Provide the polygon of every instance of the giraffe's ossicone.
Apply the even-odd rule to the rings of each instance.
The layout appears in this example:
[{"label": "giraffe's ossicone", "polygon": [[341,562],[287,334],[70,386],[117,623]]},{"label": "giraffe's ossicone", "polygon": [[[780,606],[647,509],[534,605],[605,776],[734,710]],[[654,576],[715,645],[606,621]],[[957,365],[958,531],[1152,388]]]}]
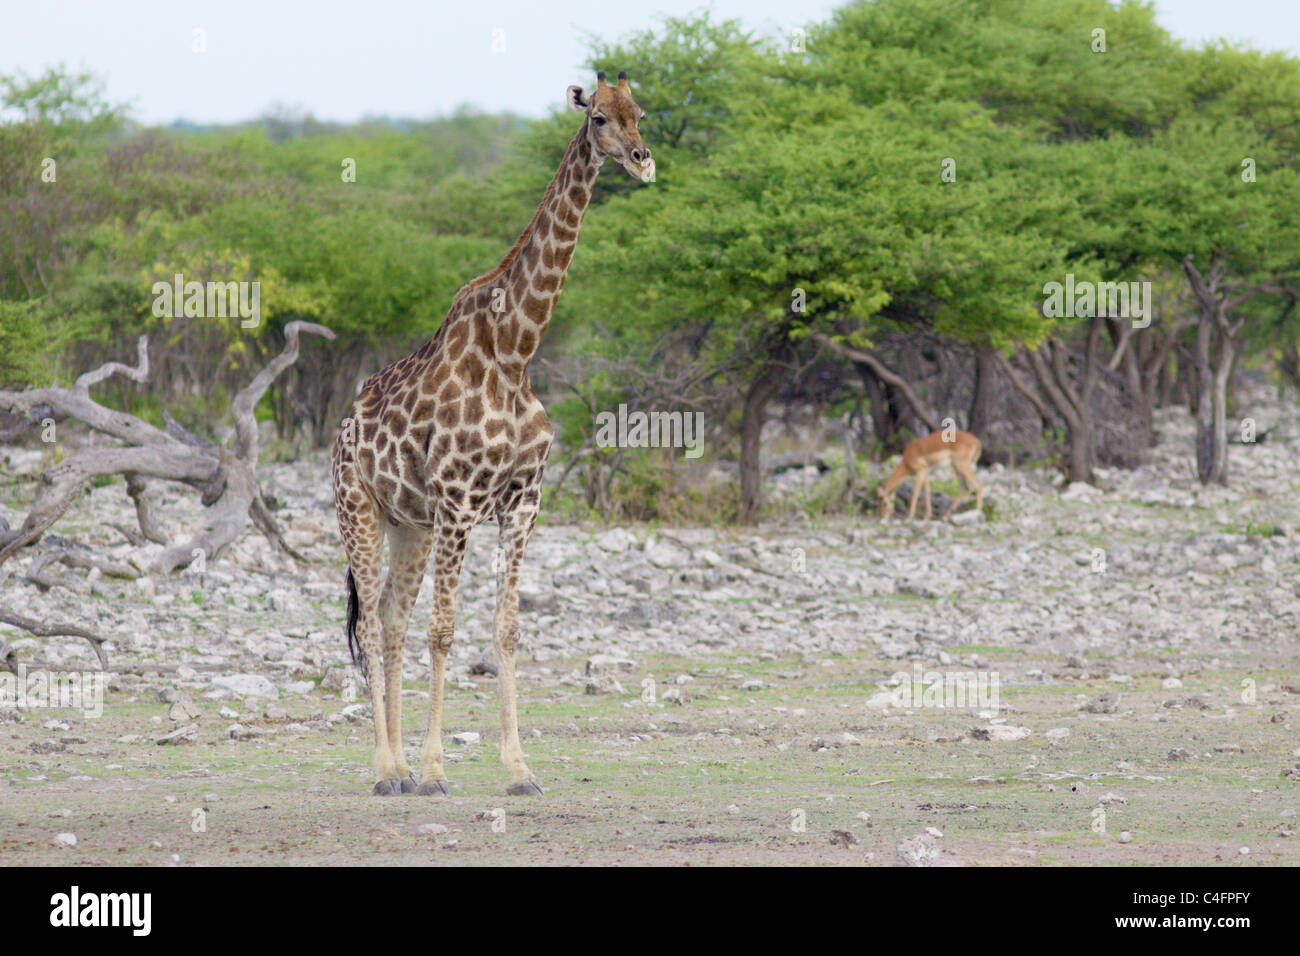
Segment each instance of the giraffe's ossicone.
[{"label": "giraffe's ossicone", "polygon": [[[611,156],[641,182],[654,181],[655,164],[637,129],[645,112],[633,101],[625,72],[612,87],[600,72],[595,92],[588,98],[580,87],[568,87],[567,102],[585,116],[529,225],[497,267],[461,288],[439,330],[421,349],[367,379],[339,431],[332,451],[332,477],[340,531],[348,562],[348,641],[369,679],[375,731],[375,794],[447,794],[440,729],[445,665],[454,635],[456,591],[469,531],[477,524],[494,518],[499,525],[498,590],[493,632],[498,662],[501,723],[501,758],[510,775],[509,794],[541,794],[520,747],[516,711],[515,656],[518,639],[518,587],[522,556],[538,512],[542,474],[554,431],[527,372],[560,295],[599,168]],[[431,555],[435,595],[427,636],[431,653],[430,704],[419,783],[405,760],[401,743],[401,677],[405,631]],[[384,540],[390,548],[387,575],[382,570]]]}]

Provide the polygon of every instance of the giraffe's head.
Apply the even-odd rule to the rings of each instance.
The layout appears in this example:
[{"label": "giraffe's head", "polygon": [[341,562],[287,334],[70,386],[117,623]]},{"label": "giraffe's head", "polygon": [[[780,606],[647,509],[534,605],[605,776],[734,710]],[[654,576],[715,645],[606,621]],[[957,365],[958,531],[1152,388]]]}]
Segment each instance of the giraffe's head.
[{"label": "giraffe's head", "polygon": [[612,87],[606,83],[605,74],[601,71],[597,76],[597,89],[588,96],[579,86],[570,86],[566,92],[570,108],[588,115],[588,136],[599,157],[612,156],[633,176],[643,182],[653,182],[655,177],[655,163],[651,156],[651,151],[642,140],[638,126],[645,113],[632,99],[626,72],[620,72],[617,85]]}]

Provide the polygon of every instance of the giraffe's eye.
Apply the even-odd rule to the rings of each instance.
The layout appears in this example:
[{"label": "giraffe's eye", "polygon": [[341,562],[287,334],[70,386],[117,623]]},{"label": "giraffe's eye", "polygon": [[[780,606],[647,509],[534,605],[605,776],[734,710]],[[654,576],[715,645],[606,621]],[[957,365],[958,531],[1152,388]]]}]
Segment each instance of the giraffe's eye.
[{"label": "giraffe's eye", "polygon": [[597,115],[592,117],[595,125],[599,127],[605,125],[606,120],[603,116]]}]

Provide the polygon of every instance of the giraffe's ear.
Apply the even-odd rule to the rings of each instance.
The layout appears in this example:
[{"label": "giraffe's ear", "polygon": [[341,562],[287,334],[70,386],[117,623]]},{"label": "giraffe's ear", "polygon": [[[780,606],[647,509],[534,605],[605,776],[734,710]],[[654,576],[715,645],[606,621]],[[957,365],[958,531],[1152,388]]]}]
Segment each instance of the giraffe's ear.
[{"label": "giraffe's ear", "polygon": [[581,87],[577,86],[568,86],[566,93],[566,98],[571,109],[581,112],[586,112],[589,106],[589,99],[584,95]]}]

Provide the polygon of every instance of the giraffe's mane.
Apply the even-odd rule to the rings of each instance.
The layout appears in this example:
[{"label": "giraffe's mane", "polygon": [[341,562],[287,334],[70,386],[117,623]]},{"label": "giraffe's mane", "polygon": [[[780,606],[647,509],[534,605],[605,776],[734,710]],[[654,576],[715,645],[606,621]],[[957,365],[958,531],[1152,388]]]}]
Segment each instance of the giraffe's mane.
[{"label": "giraffe's mane", "polygon": [[515,243],[500,262],[491,270],[473,279],[459,289],[453,301],[453,307],[469,292],[495,280],[505,273],[516,260],[523,246],[534,231],[537,221],[546,205],[552,197],[562,170],[566,167],[587,129],[587,119],[583,123],[571,141],[562,160],[547,187],[536,212]]}]

